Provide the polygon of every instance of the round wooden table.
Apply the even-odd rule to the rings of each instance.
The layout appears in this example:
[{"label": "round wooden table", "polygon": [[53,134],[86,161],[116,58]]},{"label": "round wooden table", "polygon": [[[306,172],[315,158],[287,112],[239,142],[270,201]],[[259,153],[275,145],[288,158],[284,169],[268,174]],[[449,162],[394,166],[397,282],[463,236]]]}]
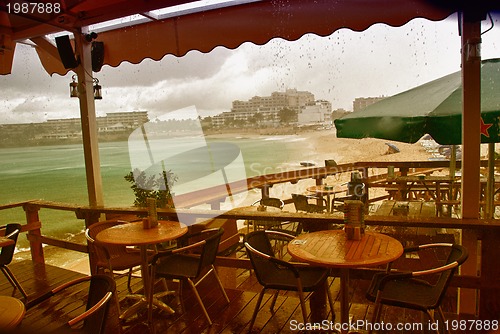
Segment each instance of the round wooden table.
[{"label": "round wooden table", "polygon": [[[147,303],[150,293],[150,284],[148,256],[147,246],[148,246],[176,239],[187,233],[188,229],[186,225],[175,221],[159,221],[157,226],[153,228],[145,229],[142,222],[137,222],[117,225],[104,230],[100,232],[95,236],[98,243],[113,245],[137,246],[140,248],[141,256],[141,271],[144,288],[144,298],[141,298],[138,303],[128,309],[120,315],[120,319],[125,319],[136,313],[137,309]],[[171,313],[175,313],[172,309],[160,301],[154,299],[153,304]]]},{"label": "round wooden table", "polygon": [[341,326],[349,323],[348,304],[349,270],[351,268],[376,266],[389,263],[399,258],[403,253],[403,246],[398,240],[383,234],[371,232],[366,232],[361,240],[348,240],[347,236],[343,230],[326,230],[303,234],[292,240],[288,245],[288,251],[294,259],[317,266],[329,268],[340,268],[341,300],[340,298],[341,314]]},{"label": "round wooden table", "polygon": [[0,296],[0,333],[10,332],[14,332],[17,326],[20,324],[24,317],[25,313],[25,307],[23,303],[18,299],[13,297],[7,296]]}]

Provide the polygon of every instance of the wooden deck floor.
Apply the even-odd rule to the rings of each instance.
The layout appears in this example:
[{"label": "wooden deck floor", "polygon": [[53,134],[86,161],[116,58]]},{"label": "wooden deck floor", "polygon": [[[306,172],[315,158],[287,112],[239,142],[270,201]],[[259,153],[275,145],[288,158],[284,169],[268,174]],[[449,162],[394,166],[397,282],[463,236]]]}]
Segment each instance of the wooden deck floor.
[{"label": "wooden deck floor", "polygon": [[[248,327],[260,288],[255,276],[248,270],[220,267],[218,271],[230,300],[230,305],[226,304],[212,277],[199,285],[200,293],[214,324],[209,327],[199,307],[190,291],[186,290],[184,294],[186,309],[185,314],[180,314],[180,308],[173,297],[165,301],[176,309],[176,314],[170,315],[158,311],[154,312],[154,329],[156,333],[241,333],[248,332]],[[271,294],[266,295],[254,326],[253,333],[298,333],[292,326],[294,320],[302,320],[298,297],[293,293],[282,293],[278,299],[273,317],[269,309]],[[13,263],[10,267],[27,291],[31,299],[48,289],[82,275],[78,273],[52,266],[34,265],[29,260]],[[54,321],[70,317],[79,311],[77,305],[81,304],[85,288],[74,297],[64,296],[59,299],[33,307],[28,311],[20,329],[21,332],[40,332],[43,328],[50,329]],[[364,294],[369,284],[367,280],[351,280],[350,289],[350,310],[352,321],[371,320],[373,305],[365,299]],[[118,324],[116,308],[111,313],[110,333],[120,332],[127,334],[152,333],[145,324],[145,313],[141,312],[127,322]],[[421,321],[420,313],[397,308],[386,308],[383,318],[386,323],[415,323]],[[130,302],[125,298],[127,294],[126,277],[117,279],[117,290],[122,312]],[[329,280],[331,292],[336,300],[335,309],[338,319],[339,279],[332,276]],[[2,274],[0,280],[0,294],[8,295],[12,294],[12,288]],[[133,291],[140,291],[142,287],[141,279],[137,277],[132,280]],[[445,306],[445,312],[453,311],[456,306],[452,301]],[[415,331],[401,331],[400,333],[412,333]],[[457,291],[450,291],[451,298]],[[16,292],[15,296],[21,298],[20,293]],[[71,298],[79,300],[74,302]],[[328,316],[331,321],[330,312]]]}]

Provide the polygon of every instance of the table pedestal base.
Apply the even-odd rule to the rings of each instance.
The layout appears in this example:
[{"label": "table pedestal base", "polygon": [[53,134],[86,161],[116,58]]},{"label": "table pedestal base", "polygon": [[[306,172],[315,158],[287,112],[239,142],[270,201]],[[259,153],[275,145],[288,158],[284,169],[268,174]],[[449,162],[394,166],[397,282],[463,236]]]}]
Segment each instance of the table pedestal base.
[{"label": "table pedestal base", "polygon": [[[120,320],[124,320],[136,315],[141,308],[148,308],[148,303],[147,298],[143,295],[128,295],[127,298],[136,300],[136,303],[123,312],[119,317]],[[152,304],[162,310],[170,314],[174,314],[175,312],[170,306],[158,299],[176,292],[172,291],[166,291],[164,292],[158,293],[154,295]]]}]

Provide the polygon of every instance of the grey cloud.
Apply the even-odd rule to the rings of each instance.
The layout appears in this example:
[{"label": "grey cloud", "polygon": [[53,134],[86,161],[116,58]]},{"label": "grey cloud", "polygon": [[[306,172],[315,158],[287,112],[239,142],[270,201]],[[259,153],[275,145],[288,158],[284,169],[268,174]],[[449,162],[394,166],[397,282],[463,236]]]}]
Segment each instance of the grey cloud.
[{"label": "grey cloud", "polygon": [[[417,19],[403,27],[395,28],[376,24],[363,33],[342,29],[327,37],[308,35],[297,41],[292,42],[276,39],[263,46],[246,43],[234,51],[219,47],[207,54],[194,51],[181,58],[167,56],[159,62],[147,60],[137,65],[125,63],[116,68],[104,67],[96,76],[103,87],[103,100],[95,102],[98,115],[116,111],[148,110],[153,115],[194,105],[201,112],[211,113],[229,111],[233,99],[245,100],[257,95],[268,95],[272,92],[293,88],[313,92],[317,98],[331,101],[334,108],[352,109],[352,100],[357,97],[391,95],[460,69],[460,42],[455,21],[433,22]],[[0,122],[22,115],[28,123],[41,115],[52,118],[61,117],[78,117],[78,99],[69,99],[69,84],[72,75],[49,77],[41,67],[34,51],[24,46],[17,49],[13,75],[0,77]],[[499,25],[483,36],[482,52],[485,58],[499,55],[498,37],[500,33]],[[41,96],[51,96],[45,101],[36,100]]]}]

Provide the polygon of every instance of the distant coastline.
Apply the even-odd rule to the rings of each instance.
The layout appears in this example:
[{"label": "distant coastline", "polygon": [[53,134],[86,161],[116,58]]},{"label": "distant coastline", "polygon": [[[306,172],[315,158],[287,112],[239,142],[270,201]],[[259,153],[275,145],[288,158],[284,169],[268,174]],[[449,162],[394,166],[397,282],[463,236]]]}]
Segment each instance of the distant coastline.
[{"label": "distant coastline", "polygon": [[[207,137],[234,136],[251,136],[255,135],[262,136],[289,135],[297,135],[313,131],[317,131],[318,126],[307,126],[303,127],[289,126],[281,127],[246,128],[233,128],[219,129],[208,128],[204,129],[204,133]],[[61,145],[66,144],[82,144],[82,138],[78,137],[58,138],[34,138],[28,135],[0,133],[0,148],[32,147],[43,146]],[[99,142],[112,142],[127,141],[131,132],[130,130],[116,133],[99,133],[98,138]]]}]

